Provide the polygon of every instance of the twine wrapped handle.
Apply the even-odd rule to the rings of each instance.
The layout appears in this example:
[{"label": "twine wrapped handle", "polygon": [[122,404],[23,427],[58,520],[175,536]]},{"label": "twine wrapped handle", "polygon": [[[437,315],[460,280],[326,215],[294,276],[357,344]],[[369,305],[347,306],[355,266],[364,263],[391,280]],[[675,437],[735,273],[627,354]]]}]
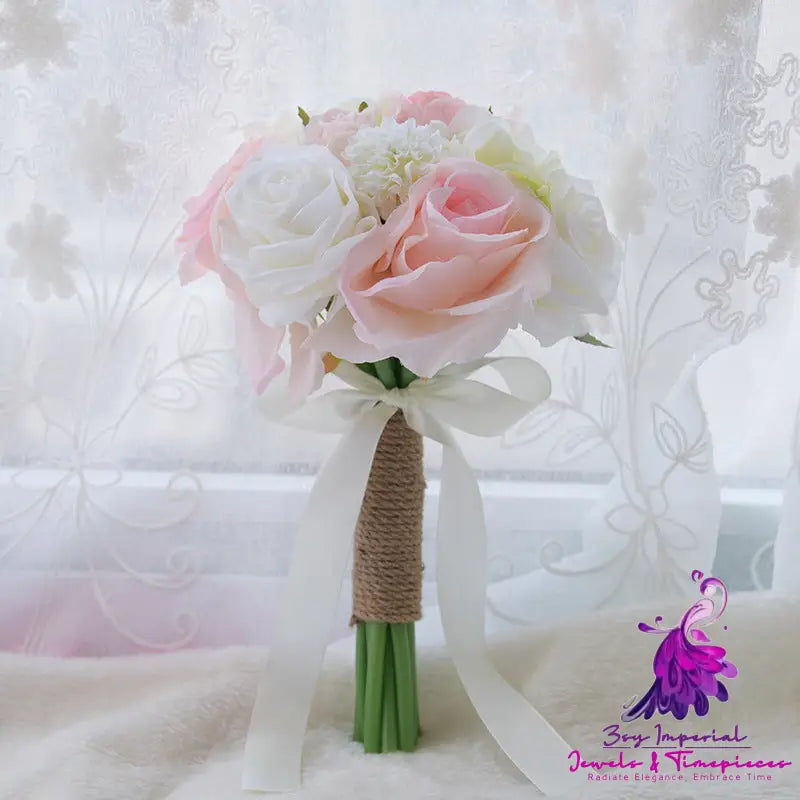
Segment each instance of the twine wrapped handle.
[{"label": "twine wrapped handle", "polygon": [[[479,485],[453,434],[453,429],[484,437],[500,435],[549,397],[550,383],[545,368],[523,357],[484,358],[452,367],[426,381],[415,381],[397,399],[375,378],[344,362],[336,372],[351,388],[331,391],[307,403],[305,415],[295,420],[297,427],[323,431],[340,430],[344,435],[317,476],[299,527],[281,614],[277,621],[267,668],[259,686],[245,748],[243,789],[259,791],[292,791],[300,785],[304,736],[339,596],[379,439],[399,406],[406,409],[417,431],[443,445],[437,531],[437,592],[444,639],[462,685],[485,726],[514,764],[547,795],[565,796],[574,790],[573,776],[563,769],[572,749],[532,705],[499,674],[488,655],[485,635],[486,533]],[[490,365],[503,379],[508,389],[497,389],[469,376]],[[380,624],[364,622],[359,632],[373,626],[380,640]],[[396,464],[390,472],[393,482],[402,479]],[[389,462],[401,456],[398,449]]]},{"label": "twine wrapped handle", "polygon": [[422,572],[422,521],[425,486],[422,436],[408,426],[402,411],[398,410],[386,424],[376,449],[355,532],[353,575],[353,613],[350,624],[354,625],[361,620],[394,623],[412,622],[421,618]]}]

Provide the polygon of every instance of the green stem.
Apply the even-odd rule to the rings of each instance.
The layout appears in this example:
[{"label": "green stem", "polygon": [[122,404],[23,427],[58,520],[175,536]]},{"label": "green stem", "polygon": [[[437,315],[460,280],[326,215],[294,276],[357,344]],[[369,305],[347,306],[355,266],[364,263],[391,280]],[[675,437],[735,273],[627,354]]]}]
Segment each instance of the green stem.
[{"label": "green stem", "polygon": [[415,626],[413,622],[397,624],[363,621],[358,623],[356,633],[356,689],[354,739],[363,743],[365,753],[384,753],[398,750],[414,751],[420,731],[417,686],[415,642]]},{"label": "green stem", "polygon": [[413,623],[390,625],[394,656],[394,664],[396,675],[397,705],[398,713],[399,743],[400,749],[406,751],[413,751],[416,745],[418,730],[418,720],[415,713],[416,701],[414,689],[414,661],[412,647],[412,640],[409,635],[409,626],[413,628]]},{"label": "green stem", "polygon": [[356,633],[356,691],[354,729],[354,740],[363,743],[364,739],[364,712],[367,668],[368,660],[367,655],[366,628],[364,622],[358,622]]},{"label": "green stem", "polygon": [[382,709],[384,666],[384,660],[386,648],[387,623],[375,622],[365,622],[366,630],[367,656],[367,667],[364,709],[364,750],[368,753],[381,753]]},{"label": "green stem", "polygon": [[[395,752],[398,748],[398,709],[396,695],[396,687],[393,652],[393,636],[388,636],[386,641],[384,683],[381,752]],[[395,625],[389,625],[391,631]]]},{"label": "green stem", "polygon": [[409,623],[409,639],[411,656],[412,674],[412,687],[414,706],[415,729],[418,737],[421,733],[419,719],[419,701],[417,681],[417,668],[416,657],[415,634],[415,623]]}]

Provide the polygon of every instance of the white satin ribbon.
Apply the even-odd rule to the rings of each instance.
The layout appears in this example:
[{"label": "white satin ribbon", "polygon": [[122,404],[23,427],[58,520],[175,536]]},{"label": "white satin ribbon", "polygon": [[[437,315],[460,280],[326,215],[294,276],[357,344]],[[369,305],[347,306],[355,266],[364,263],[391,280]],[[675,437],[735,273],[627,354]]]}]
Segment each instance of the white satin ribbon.
[{"label": "white satin ribbon", "polygon": [[[245,748],[243,789],[254,791],[289,791],[300,786],[302,748],[309,712],[352,547],[353,536],[373,458],[383,428],[399,407],[414,430],[444,445],[437,536],[437,584],[441,618],[448,651],[471,702],[492,736],[512,761],[545,795],[558,796],[569,789],[568,754],[572,749],[526,699],[500,676],[487,655],[484,626],[487,579],[486,534],[480,488],[450,429],[455,428],[480,436],[498,436],[550,395],[550,381],[544,368],[527,358],[483,358],[468,364],[447,367],[431,379],[414,381],[406,390],[387,390],[380,381],[349,364],[340,364],[335,373],[352,388],[330,391],[311,400],[298,412],[282,420],[290,425],[326,432],[346,432],[316,479],[298,531],[288,581],[266,671],[258,691]],[[509,391],[498,390],[468,376],[487,365],[501,375]]]}]

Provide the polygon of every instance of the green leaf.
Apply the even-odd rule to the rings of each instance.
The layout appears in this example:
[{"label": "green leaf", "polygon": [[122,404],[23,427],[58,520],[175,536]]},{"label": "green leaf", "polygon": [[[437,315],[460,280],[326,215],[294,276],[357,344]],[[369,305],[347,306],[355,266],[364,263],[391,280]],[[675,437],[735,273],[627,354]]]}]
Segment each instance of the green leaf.
[{"label": "green leaf", "polygon": [[368,374],[379,379],[387,389],[397,388],[406,389],[410,383],[420,377],[409,370],[395,357],[390,357],[377,362],[365,362],[355,364],[359,369]]},{"label": "green leaf", "polygon": [[607,348],[611,348],[611,346],[605,343],[591,334],[587,333],[581,336],[572,337],[576,340],[586,344]]},{"label": "green leaf", "polygon": [[309,124],[310,118],[307,112],[300,106],[297,106],[298,114],[304,126],[306,126]]},{"label": "green leaf", "polygon": [[374,365],[370,362],[365,362],[361,363],[357,363],[356,365],[360,370],[373,377],[377,377]]},{"label": "green leaf", "polygon": [[398,361],[398,364],[396,372],[397,376],[397,384],[398,388],[403,389],[407,388],[411,383],[419,378],[419,376],[412,372]]},{"label": "green leaf", "polygon": [[489,113],[492,114],[493,114],[493,109],[491,104],[488,108]]},{"label": "green leaf", "polygon": [[391,357],[374,363],[375,372],[377,377],[384,385],[386,389],[395,389],[397,384]]},{"label": "green leaf", "polygon": [[360,112],[364,111],[368,106],[368,104],[366,101],[362,101],[359,105],[357,110]]}]

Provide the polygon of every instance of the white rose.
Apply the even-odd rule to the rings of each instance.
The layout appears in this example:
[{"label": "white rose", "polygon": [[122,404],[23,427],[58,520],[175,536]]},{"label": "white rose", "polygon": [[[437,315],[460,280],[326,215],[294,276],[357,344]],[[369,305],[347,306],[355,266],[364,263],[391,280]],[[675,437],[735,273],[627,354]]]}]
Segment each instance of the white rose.
[{"label": "white rose", "polygon": [[606,315],[619,281],[621,260],[618,242],[609,231],[602,206],[590,183],[567,174],[557,155],[544,151],[535,141],[529,128],[523,124],[495,117],[481,121],[463,136],[464,145],[477,160],[507,172],[514,180],[536,194],[551,211],[558,235],[551,254],[552,290],[528,309],[522,321],[522,326],[546,347],[567,336],[581,335],[592,330],[591,315]]},{"label": "white rose", "polygon": [[335,294],[339,270],[350,251],[378,222],[373,216],[363,216],[355,196],[351,177],[342,163],[325,148],[317,145],[267,146],[252,158],[224,191],[216,209],[221,260],[242,280],[249,300],[259,311],[260,318],[268,325],[281,325],[293,322],[311,322]]}]

